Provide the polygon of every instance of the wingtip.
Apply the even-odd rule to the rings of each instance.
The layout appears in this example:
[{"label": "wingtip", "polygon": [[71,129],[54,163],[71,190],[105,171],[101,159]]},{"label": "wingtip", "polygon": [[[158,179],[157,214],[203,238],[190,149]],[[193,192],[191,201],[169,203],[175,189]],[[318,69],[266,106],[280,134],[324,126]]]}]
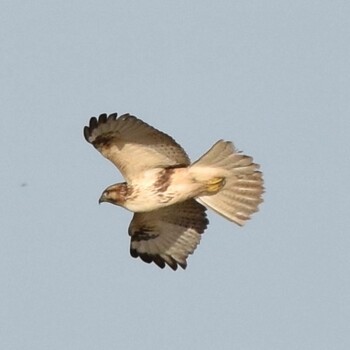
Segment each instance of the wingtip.
[{"label": "wingtip", "polygon": [[107,114],[106,113],[102,113],[97,117],[94,116],[90,118],[89,123],[89,125],[84,127],[83,131],[84,137],[87,142],[91,143],[90,139],[93,131],[94,130],[100,125],[106,123],[111,120],[116,120],[118,116],[118,113],[113,113],[107,116]]},{"label": "wingtip", "polygon": [[101,113],[98,119],[98,124],[105,123],[106,123],[107,119],[107,114],[105,113],[102,114]]},{"label": "wingtip", "polygon": [[113,113],[109,115],[107,119],[107,121],[114,120],[116,120],[118,116],[118,113]]},{"label": "wingtip", "polygon": [[84,137],[87,142],[91,142],[89,140],[90,135],[91,136],[90,132],[90,128],[87,126],[85,126],[83,131]]},{"label": "wingtip", "polygon": [[91,130],[97,127],[98,125],[98,121],[96,117],[94,115],[92,118],[91,116],[89,123],[89,127]]},{"label": "wingtip", "polygon": [[84,137],[87,142],[91,143],[90,140],[91,135],[92,131],[92,130],[96,128],[98,124],[96,117],[91,117],[89,121],[89,125],[84,127],[83,131]]},{"label": "wingtip", "polygon": [[167,266],[171,268],[174,272],[175,271],[177,270],[179,265],[184,271],[187,267],[187,261],[180,262],[169,256],[165,259],[158,255],[154,255],[145,253],[139,253],[137,250],[130,247],[130,255],[134,258],[139,258],[144,262],[148,264],[155,263],[159,268],[164,269],[166,265]]}]

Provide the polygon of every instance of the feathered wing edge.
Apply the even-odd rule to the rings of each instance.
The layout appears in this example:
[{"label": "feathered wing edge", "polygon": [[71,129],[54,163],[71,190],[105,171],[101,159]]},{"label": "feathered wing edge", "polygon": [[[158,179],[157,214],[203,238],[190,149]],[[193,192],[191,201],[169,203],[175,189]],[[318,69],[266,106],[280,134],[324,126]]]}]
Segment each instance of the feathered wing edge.
[{"label": "feathered wing edge", "polygon": [[158,130],[134,116],[127,114],[122,115],[118,117],[116,112],[108,116],[102,113],[98,118],[94,117],[90,119],[89,125],[84,127],[84,136],[87,142],[91,143],[104,157],[108,159],[120,170],[122,174],[128,181],[141,172],[150,168],[171,166],[178,165],[190,165],[190,160],[183,148],[170,136],[165,133]]},{"label": "feathered wing edge", "polygon": [[220,140],[205,154],[190,167],[197,171],[216,171],[217,176],[222,176],[224,181],[224,185],[217,193],[198,197],[197,201],[213,210],[224,217],[242,226],[258,209],[259,204],[263,201],[262,196],[264,190],[262,174],[259,170],[259,165],[253,162],[252,158],[237,152],[231,142]]},{"label": "feathered wing edge", "polygon": [[194,252],[201,239],[201,235],[204,231],[209,223],[205,213],[206,208],[191,198],[190,200],[154,211],[145,213],[135,213],[129,227],[129,234],[131,237],[130,252],[131,256],[135,258],[139,257],[146,263],[154,263],[162,269],[167,265],[175,271],[180,265],[184,270],[187,266],[187,257]]}]

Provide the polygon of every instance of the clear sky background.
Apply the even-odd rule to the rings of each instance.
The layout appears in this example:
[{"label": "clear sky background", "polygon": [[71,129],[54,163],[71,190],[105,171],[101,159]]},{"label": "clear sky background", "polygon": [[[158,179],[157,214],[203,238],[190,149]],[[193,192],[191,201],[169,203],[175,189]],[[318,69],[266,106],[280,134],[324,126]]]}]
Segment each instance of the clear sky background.
[{"label": "clear sky background", "polygon": [[[1,159],[0,182],[0,348],[5,350],[188,349],[350,349],[350,141],[350,5],[348,1],[129,1],[3,1],[0,6],[0,102],[1,106],[0,149]],[[112,205],[98,205],[98,198],[105,187],[122,179],[118,171],[83,139],[82,130],[90,117],[104,112],[131,113],[174,137],[195,160],[221,138],[234,141],[236,146],[261,164],[266,184],[265,203],[243,229],[209,211],[210,224],[186,271],[163,270],[130,257],[127,230],[132,214]]]}]

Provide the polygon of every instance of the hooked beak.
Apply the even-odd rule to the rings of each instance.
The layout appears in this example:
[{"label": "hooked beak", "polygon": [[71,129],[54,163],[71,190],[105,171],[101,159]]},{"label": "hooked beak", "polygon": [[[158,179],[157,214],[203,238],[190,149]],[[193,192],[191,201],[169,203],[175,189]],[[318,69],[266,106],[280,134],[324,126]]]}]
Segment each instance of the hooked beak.
[{"label": "hooked beak", "polygon": [[105,193],[102,193],[101,197],[99,199],[98,203],[101,204],[102,202],[106,202]]}]

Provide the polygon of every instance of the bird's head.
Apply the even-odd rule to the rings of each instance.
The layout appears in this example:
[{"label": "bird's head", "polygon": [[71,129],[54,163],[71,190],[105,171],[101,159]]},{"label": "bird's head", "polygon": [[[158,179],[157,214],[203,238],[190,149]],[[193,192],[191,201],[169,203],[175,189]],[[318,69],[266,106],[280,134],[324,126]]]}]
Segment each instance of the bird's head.
[{"label": "bird's head", "polygon": [[125,183],[119,183],[110,186],[105,189],[99,199],[99,204],[103,202],[107,202],[116,205],[122,206],[125,201],[127,198],[129,193],[127,184]]}]

